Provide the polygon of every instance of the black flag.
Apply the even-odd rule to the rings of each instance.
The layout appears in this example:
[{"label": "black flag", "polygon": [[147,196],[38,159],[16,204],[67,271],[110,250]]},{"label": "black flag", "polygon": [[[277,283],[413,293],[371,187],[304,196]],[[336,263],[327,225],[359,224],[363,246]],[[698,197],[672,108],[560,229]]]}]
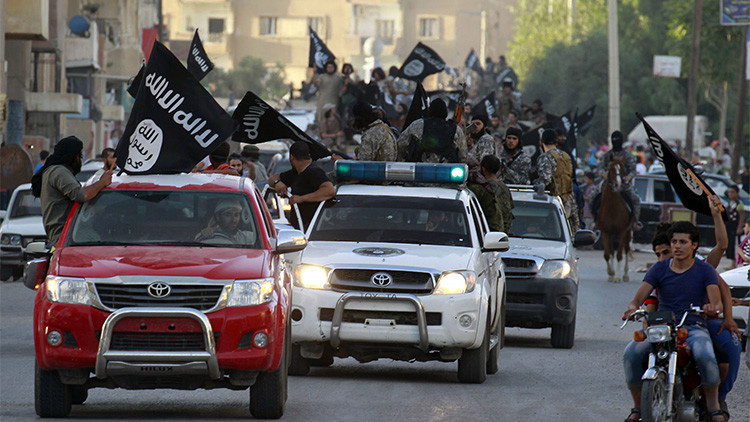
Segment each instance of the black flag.
[{"label": "black flag", "polygon": [[472,114],[485,114],[486,118],[491,118],[496,112],[496,99],[495,92],[493,91],[475,105],[472,108]]},{"label": "black flag", "polygon": [[411,52],[399,70],[398,76],[407,79],[420,82],[427,76],[444,70],[446,65],[442,58],[433,50],[420,42]]},{"label": "black flag", "polygon": [[196,29],[190,48],[187,60],[187,70],[199,81],[214,68],[214,64],[210,60],[204,49],[198,34],[198,30]]},{"label": "black flag", "polygon": [[423,118],[429,106],[428,98],[421,82],[417,82],[417,85],[403,126],[402,131],[406,129],[410,124],[416,120]]},{"label": "black flag", "polygon": [[128,122],[116,148],[117,166],[129,174],[145,174],[189,172],[199,162],[229,137],[237,125],[205,88],[193,77],[176,57],[161,42],[155,41]]},{"label": "black flag", "polygon": [[507,78],[513,83],[513,87],[518,87],[518,77],[514,70],[510,67],[506,67],[506,68],[499,72],[496,78],[496,82],[501,85]]},{"label": "black flag", "polygon": [[310,34],[310,39],[308,67],[314,67],[317,73],[321,73],[325,72],[325,63],[335,60],[335,57],[325,44],[311,27],[309,28]]},{"label": "black flag", "polygon": [[290,139],[294,141],[301,141],[309,144],[311,156],[314,160],[331,155],[330,151],[322,144],[312,138],[293,124],[285,117],[252,92],[248,91],[235,109],[232,118],[241,125],[232,136],[233,141],[255,144],[280,139]]},{"label": "black flag", "polygon": [[588,131],[592,126],[595,110],[595,104],[581,115],[579,115],[577,119],[578,125],[578,132],[581,136],[585,136]]},{"label": "black flag", "polygon": [[127,91],[133,98],[137,97],[138,90],[142,81],[145,70],[145,64],[142,65],[135,77],[132,80],[129,87],[128,87]]},{"label": "black flag", "polygon": [[[671,184],[685,207],[696,212],[710,216],[711,212],[708,203],[708,197],[703,187],[712,195],[716,195],[712,188],[701,179],[695,172],[693,167],[672,150],[669,146],[646,121],[640,113],[635,113],[644,126],[652,149],[654,153],[662,163]],[[689,173],[690,171],[697,177],[697,182]]]},{"label": "black flag", "polygon": [[484,74],[484,70],[481,65],[480,61],[474,50],[472,49],[467,57],[465,61],[465,67],[473,70],[482,76]]}]

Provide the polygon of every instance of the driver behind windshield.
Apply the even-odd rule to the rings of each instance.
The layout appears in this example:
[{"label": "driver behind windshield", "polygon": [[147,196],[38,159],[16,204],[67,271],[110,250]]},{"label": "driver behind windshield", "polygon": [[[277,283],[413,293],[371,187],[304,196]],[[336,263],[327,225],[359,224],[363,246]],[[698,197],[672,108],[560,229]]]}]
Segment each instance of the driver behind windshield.
[{"label": "driver behind windshield", "polygon": [[219,201],[214,210],[214,214],[209,221],[208,226],[196,235],[195,240],[207,243],[220,244],[241,244],[250,245],[255,243],[255,232],[246,230],[240,230],[240,225],[243,212],[243,207],[238,199],[224,199]]}]

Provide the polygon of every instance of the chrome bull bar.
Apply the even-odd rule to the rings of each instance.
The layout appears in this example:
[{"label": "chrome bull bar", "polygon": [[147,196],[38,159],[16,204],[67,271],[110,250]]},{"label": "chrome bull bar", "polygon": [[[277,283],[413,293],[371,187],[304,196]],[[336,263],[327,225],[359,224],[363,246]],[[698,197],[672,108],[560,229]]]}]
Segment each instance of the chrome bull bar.
[{"label": "chrome bull bar", "polygon": [[411,303],[415,308],[417,316],[417,321],[419,333],[419,339],[418,348],[423,351],[427,352],[429,345],[426,316],[423,304],[417,296],[410,294],[400,294],[392,293],[386,294],[364,295],[360,292],[351,292],[343,295],[337,301],[332,318],[330,340],[331,346],[335,348],[339,347],[341,343],[340,334],[344,311],[347,303],[352,300],[361,301],[398,301]]},{"label": "chrome bull bar", "polygon": [[[157,307],[150,308],[136,307],[120,308],[109,315],[103,324],[95,366],[95,374],[97,378],[104,379],[111,375],[155,375],[159,373],[190,374],[195,375],[206,374],[212,379],[216,380],[221,378],[221,373],[216,355],[216,346],[213,331],[208,317],[201,312],[191,308]],[[110,350],[113,329],[119,320],[131,317],[165,317],[192,318],[200,324],[204,340],[205,351],[126,351]]]}]

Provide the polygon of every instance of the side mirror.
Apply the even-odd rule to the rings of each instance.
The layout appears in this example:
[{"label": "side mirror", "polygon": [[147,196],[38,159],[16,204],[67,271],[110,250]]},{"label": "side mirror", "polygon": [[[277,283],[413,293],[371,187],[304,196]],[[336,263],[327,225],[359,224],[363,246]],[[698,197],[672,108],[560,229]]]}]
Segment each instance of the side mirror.
[{"label": "side mirror", "polygon": [[45,242],[30,242],[25,249],[25,253],[34,257],[40,257],[45,256],[49,254],[49,248],[47,247]]},{"label": "side mirror", "polygon": [[504,252],[509,250],[509,239],[506,233],[502,232],[489,232],[485,234],[483,243],[484,245],[484,250],[491,251],[497,251]]},{"label": "side mirror", "polygon": [[24,285],[30,289],[35,290],[44,282],[48,271],[50,259],[45,257],[32,260],[27,262],[25,268],[22,280]]},{"label": "side mirror", "polygon": [[303,249],[307,246],[307,241],[303,233],[298,230],[279,230],[275,247],[274,252],[278,254],[290,253],[299,251]]},{"label": "side mirror", "polygon": [[574,234],[573,246],[576,248],[593,245],[596,241],[596,236],[593,231],[589,230],[579,230]]}]

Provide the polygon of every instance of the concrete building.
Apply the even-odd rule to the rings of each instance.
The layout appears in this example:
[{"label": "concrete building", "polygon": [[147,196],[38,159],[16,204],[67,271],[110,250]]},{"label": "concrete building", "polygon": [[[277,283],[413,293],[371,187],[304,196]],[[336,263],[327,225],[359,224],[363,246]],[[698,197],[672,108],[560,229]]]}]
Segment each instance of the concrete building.
[{"label": "concrete building", "polygon": [[[399,66],[417,42],[422,41],[437,51],[450,66],[461,68],[470,49],[475,48],[484,63],[485,55],[496,61],[505,50],[512,37],[514,21],[509,6],[514,5],[516,0],[470,0],[459,2],[452,0],[332,0],[322,1],[300,0],[255,1],[243,0],[164,0],[163,13],[173,52],[192,39],[194,28],[198,28],[209,56],[220,67],[226,70],[231,69],[245,56],[252,55],[262,58],[268,67],[281,63],[285,68],[287,81],[299,87],[302,80],[308,80],[311,75],[308,65],[309,38],[307,29],[312,27],[336,56],[339,66],[346,61],[352,63],[362,78],[367,79],[373,66],[382,66],[385,70],[392,65]],[[206,42],[206,34],[216,42]]]},{"label": "concrete building", "polygon": [[86,156],[92,157],[115,142],[111,137],[125,122],[127,105],[132,102],[125,93],[128,81],[137,71],[143,59],[141,44],[144,15],[156,16],[158,0],[111,0],[97,3],[87,0],[0,0],[4,15],[0,23],[0,110],[5,109],[5,113],[0,112],[0,139],[9,144],[22,145],[37,161],[40,149],[51,149],[56,141],[65,136],[74,135],[84,140]]}]

